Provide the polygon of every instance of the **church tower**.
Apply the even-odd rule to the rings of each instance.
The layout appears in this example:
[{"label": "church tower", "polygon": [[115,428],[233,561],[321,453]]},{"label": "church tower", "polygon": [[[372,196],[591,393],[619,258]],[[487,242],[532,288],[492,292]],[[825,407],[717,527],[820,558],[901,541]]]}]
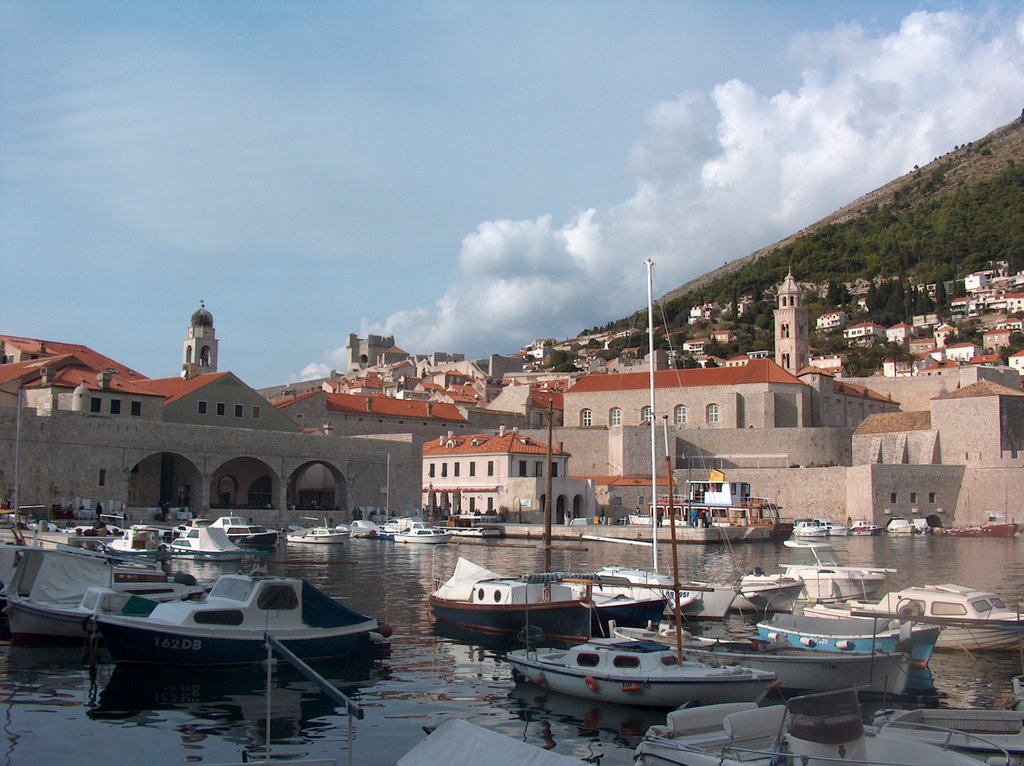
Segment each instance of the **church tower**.
[{"label": "church tower", "polygon": [[809,336],[807,312],[802,306],[800,288],[790,271],[783,282],[777,289],[778,303],[774,313],[775,345],[775,362],[789,373],[795,374],[808,365],[809,355]]},{"label": "church tower", "polygon": [[203,374],[217,371],[218,341],[215,336],[215,330],[212,315],[201,300],[201,307],[193,313],[183,349],[182,377],[189,378]]}]

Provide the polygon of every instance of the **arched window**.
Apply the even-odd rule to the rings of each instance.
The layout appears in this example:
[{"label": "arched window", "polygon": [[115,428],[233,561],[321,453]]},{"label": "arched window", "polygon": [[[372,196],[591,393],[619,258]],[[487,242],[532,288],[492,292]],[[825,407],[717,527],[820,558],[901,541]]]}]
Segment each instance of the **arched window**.
[{"label": "arched window", "polygon": [[674,422],[678,425],[685,425],[687,421],[687,409],[685,405],[677,405],[674,410]]},{"label": "arched window", "polygon": [[581,427],[588,427],[592,426],[593,418],[591,409],[583,409],[580,413],[580,423]]},{"label": "arched window", "polygon": [[719,421],[719,405],[713,403],[706,406],[706,422],[709,424],[717,424]]},{"label": "arched window", "polygon": [[780,336],[785,339],[790,337],[790,325],[787,323],[783,323],[781,326]]},{"label": "arched window", "polygon": [[653,419],[652,414],[652,410],[649,405],[642,408],[641,413],[641,422],[649,422]]},{"label": "arched window", "polygon": [[618,426],[622,425],[622,412],[620,408],[616,407],[610,410],[609,417],[609,424],[612,426]]}]

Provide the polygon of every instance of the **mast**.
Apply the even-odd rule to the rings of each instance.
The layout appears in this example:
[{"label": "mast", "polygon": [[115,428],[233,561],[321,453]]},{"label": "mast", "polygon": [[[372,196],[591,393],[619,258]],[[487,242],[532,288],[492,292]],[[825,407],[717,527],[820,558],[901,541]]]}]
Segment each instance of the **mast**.
[{"label": "mast", "polygon": [[653,559],[652,564],[655,573],[658,569],[657,531],[658,527],[657,487],[656,429],[655,418],[655,370],[652,283],[654,262],[649,258],[645,261],[647,269],[647,284],[649,351],[649,373],[650,417],[649,421],[651,449],[652,500],[651,506],[652,542]]},{"label": "mast", "polygon": [[552,462],[553,416],[553,402],[549,399],[547,444],[546,459],[546,476],[544,522],[544,572],[551,572],[551,566],[552,507]]},{"label": "mast", "polygon": [[676,518],[673,494],[672,469],[667,427],[668,416],[664,414],[663,419],[665,450],[665,458],[667,475],[668,503],[668,515],[670,527],[672,562],[673,586],[673,611],[676,642],[677,660],[680,665],[683,661],[682,644],[681,613],[679,599],[680,586],[677,550],[677,541]]}]

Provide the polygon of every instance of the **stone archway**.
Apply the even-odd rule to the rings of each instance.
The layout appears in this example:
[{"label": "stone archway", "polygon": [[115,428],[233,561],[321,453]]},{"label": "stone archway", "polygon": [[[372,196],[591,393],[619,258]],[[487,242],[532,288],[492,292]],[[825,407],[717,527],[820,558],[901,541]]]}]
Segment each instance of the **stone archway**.
[{"label": "stone archway", "polygon": [[201,471],[192,461],[180,454],[172,452],[155,452],[144,457],[125,469],[126,495],[129,507],[155,509],[165,504],[172,507],[194,510],[205,503]]},{"label": "stone archway", "polygon": [[286,501],[287,507],[299,510],[327,510],[340,511],[347,520],[353,511],[348,506],[348,483],[345,477],[337,467],[322,461],[309,461],[295,468],[289,476]]},{"label": "stone archway", "polygon": [[[261,460],[249,457],[237,457],[227,461],[216,468],[209,478],[209,485],[210,508],[253,509],[265,509],[274,507],[274,489],[280,485],[280,479],[270,466]],[[233,486],[234,492],[233,501],[229,493],[224,497],[221,493],[222,488],[230,490]]]}]

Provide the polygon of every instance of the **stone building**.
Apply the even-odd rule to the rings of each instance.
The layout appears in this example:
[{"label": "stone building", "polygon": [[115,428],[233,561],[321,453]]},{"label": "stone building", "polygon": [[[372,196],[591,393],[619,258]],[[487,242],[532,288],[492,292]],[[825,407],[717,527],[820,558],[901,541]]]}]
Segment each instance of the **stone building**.
[{"label": "stone building", "polygon": [[[124,508],[133,518],[146,518],[162,502],[204,514],[233,511],[287,523],[290,519],[287,509],[315,503],[316,507],[340,509],[339,520],[352,505],[382,506],[389,460],[419,467],[410,435],[349,437],[332,435],[329,430],[304,428],[273,407],[229,371],[153,380],[84,346],[2,336],[7,363],[0,365],[0,490],[6,500],[53,509]],[[212,327],[199,315],[197,328]]]},{"label": "stone building", "polygon": [[882,525],[892,515],[927,518],[933,526],[974,526],[994,518],[1024,523],[1024,511],[1017,500],[1024,491],[1024,393],[984,379],[962,388],[944,393],[931,400],[929,409],[873,416],[865,420],[853,435],[853,465],[849,472],[848,508],[853,517],[873,519]]},{"label": "stone building", "polygon": [[519,433],[517,429],[499,428],[498,432],[457,435],[451,432],[423,445],[422,490],[425,508],[435,519],[461,513],[498,513],[510,521],[527,522],[542,521],[549,477],[551,485],[553,523],[564,523],[573,518],[592,517],[596,508],[592,482],[569,478],[569,455],[560,446],[550,445],[551,476],[547,474],[549,451],[548,443]]}]

